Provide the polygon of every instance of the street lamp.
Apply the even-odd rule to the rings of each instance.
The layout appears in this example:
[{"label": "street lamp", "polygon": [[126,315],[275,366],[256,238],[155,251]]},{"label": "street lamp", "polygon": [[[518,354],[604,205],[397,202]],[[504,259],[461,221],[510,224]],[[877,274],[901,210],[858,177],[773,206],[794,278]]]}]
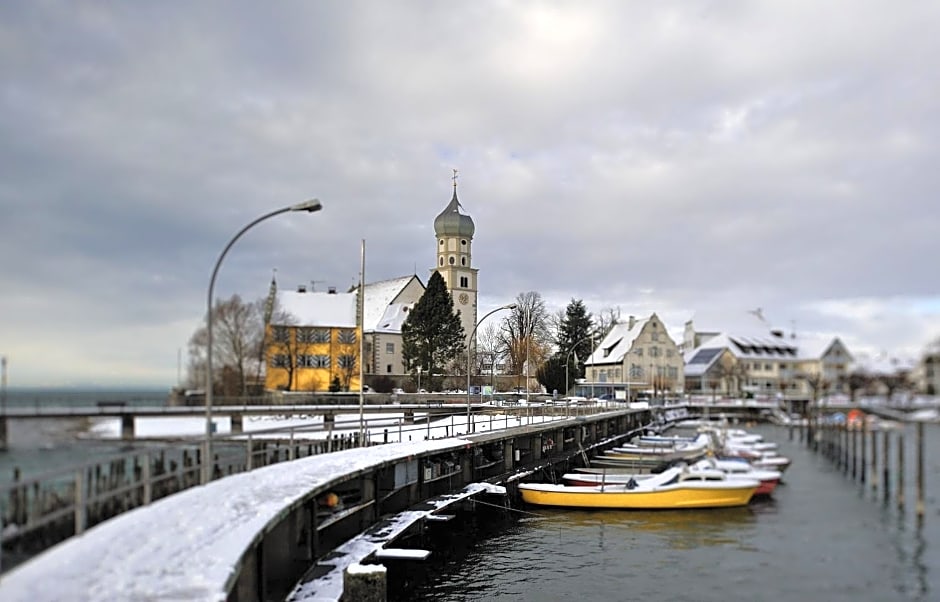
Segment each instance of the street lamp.
[{"label": "street lamp", "polygon": [[574,343],[572,347],[566,356],[566,364],[565,395],[567,398],[569,389],[568,366],[569,361],[571,355],[575,350],[579,344],[591,338],[592,340],[592,356],[593,354],[593,340],[596,333],[592,333],[586,336]]},{"label": "street lamp", "polygon": [[212,480],[212,415],[213,393],[212,358],[213,348],[213,324],[212,315],[213,295],[215,280],[221,264],[228,251],[244,233],[259,223],[272,217],[289,212],[307,212],[311,213],[321,210],[322,206],[319,200],[314,199],[276,210],[261,216],[242,228],[226,245],[215,264],[209,283],[207,300],[207,345],[206,368],[205,417],[205,438],[203,448],[202,475],[202,483],[205,484]]},{"label": "street lamp", "polygon": [[470,387],[471,365],[471,358],[470,347],[477,329],[487,317],[501,310],[511,310],[517,307],[516,303],[511,303],[492,310],[486,314],[478,321],[469,335],[467,347],[467,387],[466,391],[467,403],[467,433],[471,433],[471,402]]}]

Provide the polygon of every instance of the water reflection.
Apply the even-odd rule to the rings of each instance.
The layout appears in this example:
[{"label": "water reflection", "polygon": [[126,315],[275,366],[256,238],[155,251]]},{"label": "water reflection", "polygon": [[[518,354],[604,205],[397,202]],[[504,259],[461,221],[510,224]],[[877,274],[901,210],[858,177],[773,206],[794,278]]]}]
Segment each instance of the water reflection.
[{"label": "water reflection", "polygon": [[603,549],[605,536],[630,539],[641,533],[646,538],[652,536],[660,539],[669,549],[687,549],[696,547],[735,544],[739,543],[741,533],[751,528],[757,518],[754,508],[747,507],[691,510],[632,511],[604,510],[572,511],[560,509],[541,509],[537,512],[545,520],[539,525],[541,530],[554,530],[559,537],[564,537],[565,533],[569,532],[581,538],[593,529],[598,535],[598,548]]}]

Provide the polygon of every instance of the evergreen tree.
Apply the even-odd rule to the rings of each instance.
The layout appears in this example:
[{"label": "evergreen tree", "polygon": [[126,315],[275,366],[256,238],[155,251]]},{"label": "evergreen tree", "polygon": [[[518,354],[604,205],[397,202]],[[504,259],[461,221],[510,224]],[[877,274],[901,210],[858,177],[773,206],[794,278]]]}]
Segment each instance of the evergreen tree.
[{"label": "evergreen tree", "polygon": [[452,297],[447,290],[443,277],[436,270],[430,277],[426,290],[410,312],[402,326],[402,352],[406,368],[412,375],[416,374],[419,367],[430,376],[429,390],[439,390],[443,378],[437,375],[464,353],[466,336],[458,313],[454,312]]},{"label": "evergreen tree", "polygon": [[593,318],[586,308],[582,300],[573,298],[566,308],[564,316],[559,325],[556,342],[562,362],[568,361],[569,385],[574,383],[575,379],[584,377],[584,360],[589,357],[592,351],[592,334],[594,330]]},{"label": "evergreen tree", "polygon": [[539,382],[545,389],[550,394],[557,391],[564,395],[564,389],[566,380],[565,373],[564,357],[556,354],[551,357],[538,368],[536,376]]}]

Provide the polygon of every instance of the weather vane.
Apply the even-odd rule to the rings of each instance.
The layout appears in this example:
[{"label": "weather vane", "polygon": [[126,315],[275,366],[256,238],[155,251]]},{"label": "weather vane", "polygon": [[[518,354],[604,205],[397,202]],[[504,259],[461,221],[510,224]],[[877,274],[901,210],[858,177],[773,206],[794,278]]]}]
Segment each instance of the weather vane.
[{"label": "weather vane", "polygon": [[455,191],[456,191],[458,175],[458,171],[456,168],[452,169],[453,173],[453,174],[452,178]]}]

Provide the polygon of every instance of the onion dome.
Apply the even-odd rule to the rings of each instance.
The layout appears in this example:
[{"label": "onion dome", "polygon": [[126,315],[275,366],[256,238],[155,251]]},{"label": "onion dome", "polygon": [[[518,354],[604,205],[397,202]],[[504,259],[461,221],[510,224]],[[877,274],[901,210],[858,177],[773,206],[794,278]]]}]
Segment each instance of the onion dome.
[{"label": "onion dome", "polygon": [[475,231],[475,227],[473,221],[469,215],[460,213],[461,206],[458,200],[455,188],[453,197],[448,205],[436,218],[434,224],[435,233],[437,237],[459,237],[472,238]]}]

